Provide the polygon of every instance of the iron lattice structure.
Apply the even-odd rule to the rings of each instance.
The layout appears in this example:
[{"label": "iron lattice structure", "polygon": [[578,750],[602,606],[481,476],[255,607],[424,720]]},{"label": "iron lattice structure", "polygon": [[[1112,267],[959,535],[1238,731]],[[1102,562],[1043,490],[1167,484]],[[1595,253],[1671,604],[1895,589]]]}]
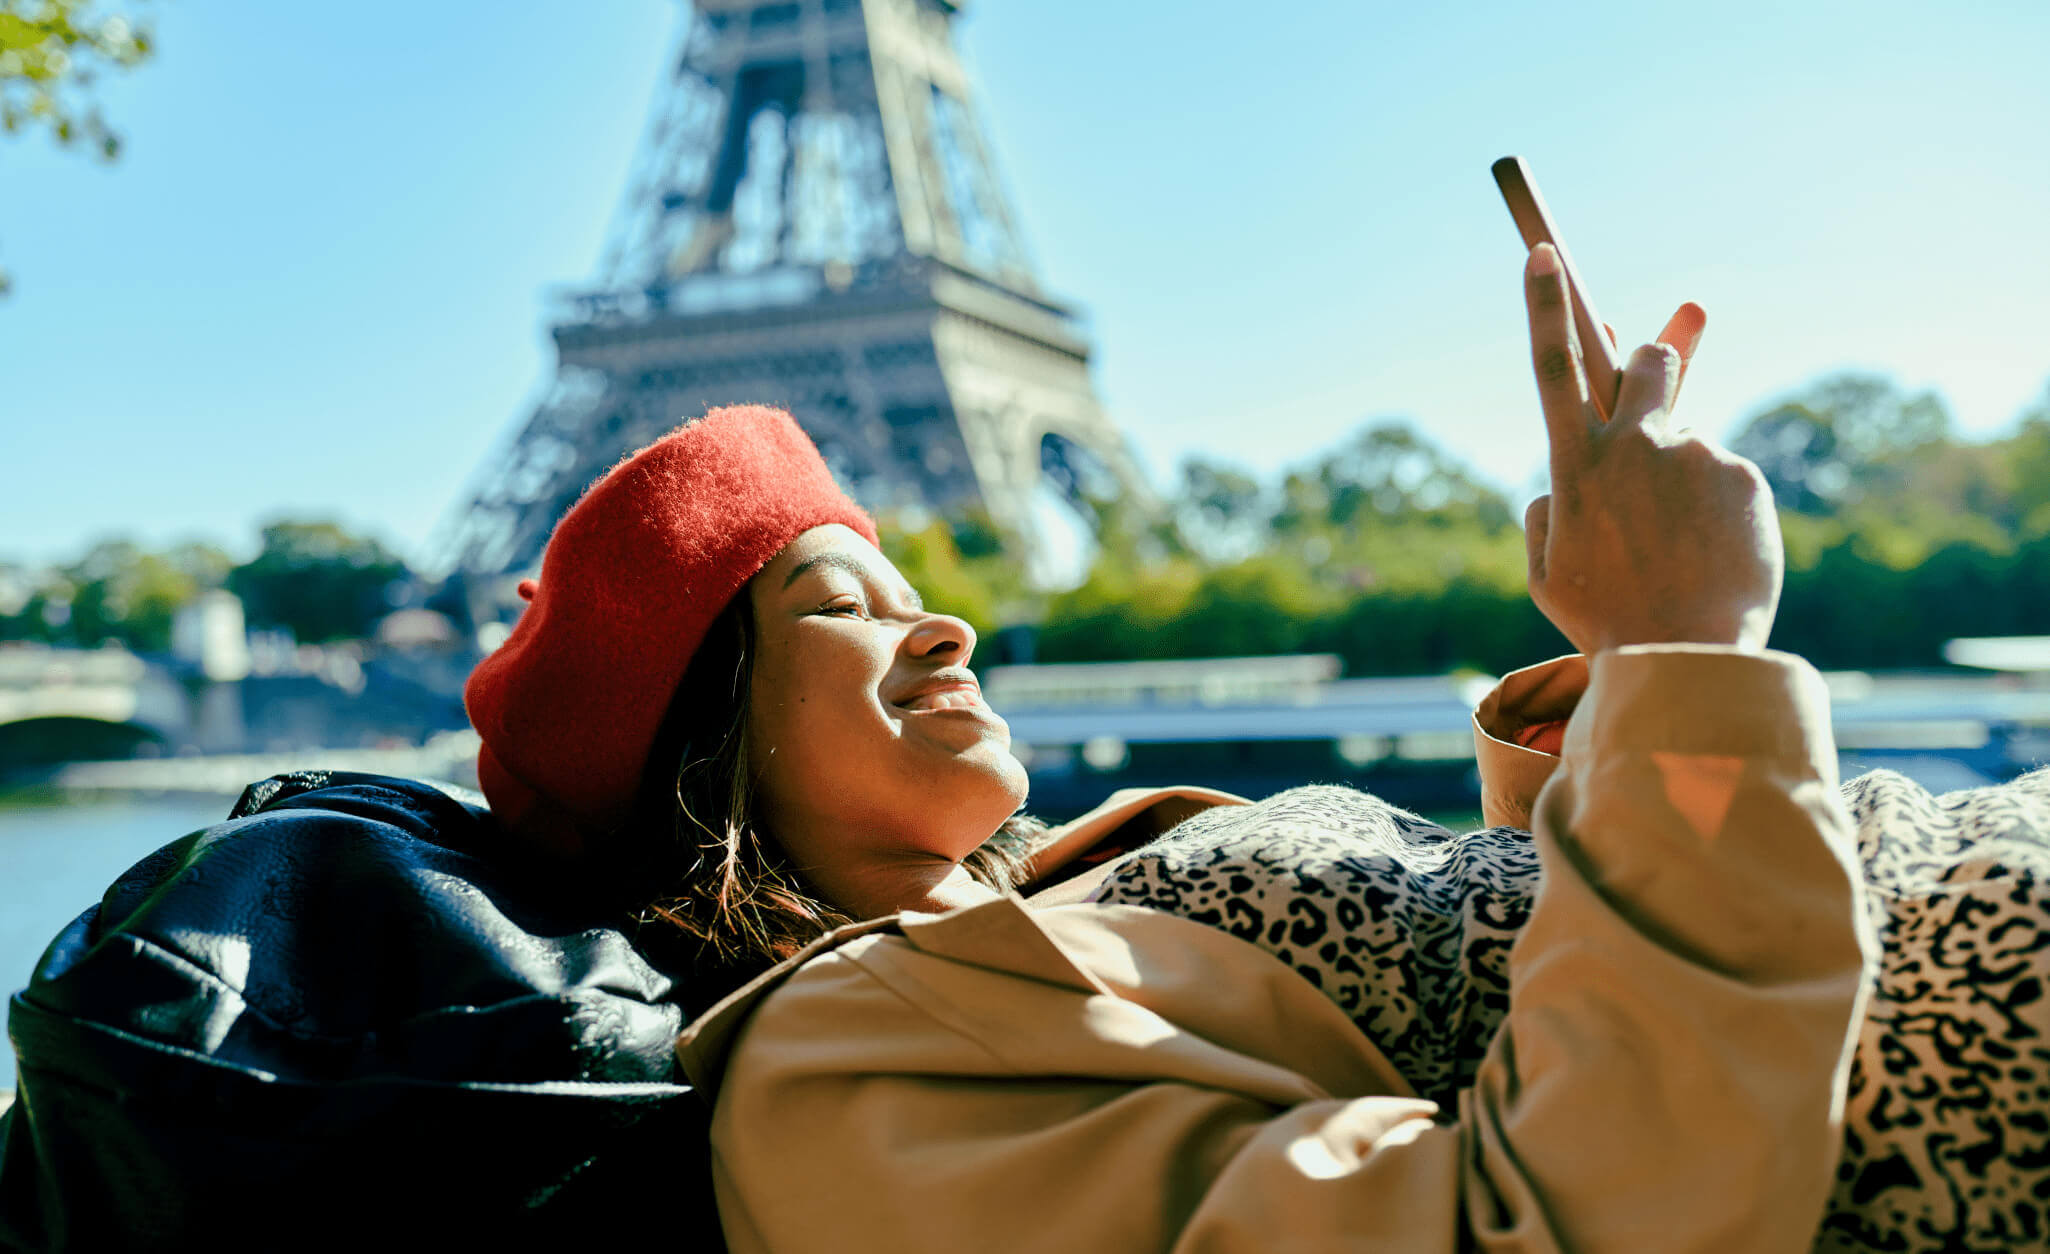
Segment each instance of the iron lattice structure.
[{"label": "iron lattice structure", "polygon": [[1087,517],[1108,493],[1145,497],[1125,444],[1099,405],[1088,371],[1090,344],[1075,315],[1041,293],[998,181],[951,33],[960,4],[939,0],[700,0],[686,18],[672,77],[660,96],[594,287],[563,295],[553,331],[560,364],[550,388],[488,466],[443,535],[443,561],[472,583],[498,584],[535,566],[551,529],[588,484],[625,453],[716,404],[763,402],[786,406],[813,437],[845,487],[872,510],[915,504],[944,512],[978,506],[1030,553],[1032,496],[1049,482]]}]

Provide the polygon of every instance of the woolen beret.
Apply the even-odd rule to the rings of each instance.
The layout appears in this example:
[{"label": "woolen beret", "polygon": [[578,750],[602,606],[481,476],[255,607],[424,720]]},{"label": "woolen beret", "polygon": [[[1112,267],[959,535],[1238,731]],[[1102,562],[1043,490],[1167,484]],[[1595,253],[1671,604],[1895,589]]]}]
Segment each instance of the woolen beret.
[{"label": "woolen beret", "polygon": [[783,410],[761,405],[714,409],[626,458],[596,482],[559,522],[544,551],[540,578],[520,586],[530,601],[506,642],[475,667],[465,686],[466,712],[482,740],[477,777],[497,819],[527,844],[573,858],[629,816],[653,742],[678,684],[710,625],[755,574],[798,535],[814,527],[838,522],[877,542],[874,523],[837,485],[812,441]]}]

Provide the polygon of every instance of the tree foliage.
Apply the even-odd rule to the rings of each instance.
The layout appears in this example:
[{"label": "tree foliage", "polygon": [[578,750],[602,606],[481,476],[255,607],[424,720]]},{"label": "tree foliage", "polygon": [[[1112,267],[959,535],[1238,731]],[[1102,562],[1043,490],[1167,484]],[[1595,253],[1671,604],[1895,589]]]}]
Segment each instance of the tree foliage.
[{"label": "tree foliage", "polygon": [[[1353,674],[1398,674],[1476,668],[1499,672],[1567,649],[1524,592],[1524,546],[1511,501],[1403,422],[1381,422],[1268,484],[1236,467],[1201,458],[1184,464],[1164,528],[1130,522],[1109,529],[1087,580],[1042,602],[1038,655],[1045,661],[1207,657],[1306,650],[1338,653]],[[1779,496],[1790,569],[1774,641],[1826,667],[1922,667],[1940,665],[1942,644],[1962,635],[2050,633],[2050,389],[2000,439],[1960,440],[1942,400],[1867,373],[1827,376],[1751,417],[1732,443],[1760,463]]]},{"label": "tree foliage", "polygon": [[[1407,674],[1474,668],[1497,672],[1564,651],[1567,646],[1527,599],[1523,537],[1509,499],[1406,424],[1380,422],[1271,482],[1218,461],[1190,461],[1161,511],[1110,498],[1094,501],[1100,546],[1084,580],[1055,593],[1031,586],[1012,542],[981,512],[945,519],[920,510],[879,517],[882,548],[933,608],[965,617],[985,638],[1005,627],[1035,624],[1039,661],[1193,658],[1307,651],[1338,653],[1352,674]],[[1770,456],[1788,550],[1788,576],[1773,642],[1828,668],[1938,666],[1944,642],[1962,635],[2050,634],[2050,388],[1999,439],[1961,441],[1937,399],[1863,375],[1826,378],[1745,423],[1738,445]],[[369,634],[407,568],[394,553],[329,521],[278,521],[264,528],[259,555],[242,565],[204,544],[151,553],[123,540],[102,541],[76,561],[34,576],[0,566],[0,637],[89,645],[112,639],[146,651],[165,648],[175,610],[203,588],[225,585],[243,598],[251,626],[287,629],[307,643]]]},{"label": "tree foliage", "polygon": [[[1131,528],[1107,538],[1086,581],[1047,601],[1038,654],[1045,661],[1249,655],[1309,650],[1339,652],[1356,673],[1398,673],[1493,664],[1554,646],[1557,638],[1522,596],[1522,535],[1511,523],[1510,502],[1458,460],[1402,422],[1383,421],[1368,428],[1269,487],[1242,469],[1203,459],[1185,464],[1165,529]],[[1445,619],[1446,606],[1489,618],[1487,627],[1463,628]]]},{"label": "tree foliage", "polygon": [[882,550],[933,610],[963,618],[984,636],[1021,613],[1014,600],[1024,591],[1022,581],[1013,571],[1001,536],[985,514],[977,511],[951,523],[925,511],[900,511],[883,514],[877,521]]},{"label": "tree foliage", "polygon": [[205,590],[225,587],[241,598],[250,627],[286,631],[305,644],[364,637],[390,608],[386,594],[409,574],[406,564],[375,540],[354,535],[332,521],[273,522],[262,529],[263,547],[254,559],[238,565],[224,550],[194,541],[155,552],[120,538],[98,541],[75,561],[37,572],[0,566],[0,640],[24,640],[79,647],[116,643],[145,653],[168,650],[176,613]]},{"label": "tree foliage", "polygon": [[262,527],[262,549],[255,558],[229,572],[225,586],[241,598],[249,625],[287,630],[303,644],[366,637],[378,619],[390,610],[389,589],[409,573],[404,562],[375,539],[354,535],[334,522],[281,520]]},{"label": "tree foliage", "polygon": [[1731,441],[1731,448],[1760,465],[1781,509],[1804,515],[1826,515],[1854,508],[1868,501],[1898,498],[1916,459],[1927,450],[1948,446],[1952,425],[1948,410],[1934,393],[1905,394],[1881,376],[1847,372],[1819,380],[1803,392],[1751,418]]},{"label": "tree foliage", "polygon": [[1178,497],[1173,509],[1173,523],[1191,549],[1215,560],[1228,560],[1249,555],[1260,547],[1268,514],[1265,490],[1256,478],[1239,468],[1200,458],[1191,458],[1181,467]]},{"label": "tree foliage", "polygon": [[[91,94],[98,75],[109,69],[126,70],[149,58],[155,46],[147,25],[126,13],[105,10],[96,0],[0,0],[0,131],[11,135],[30,130],[44,130],[62,145],[84,144],[109,161],[119,154],[120,138],[108,125]],[[10,282],[4,270],[0,270],[0,296],[8,291]]]},{"label": "tree foliage", "polygon": [[154,49],[149,29],[126,14],[103,12],[95,0],[0,0],[0,128],[11,134],[26,128],[44,127],[61,145],[84,141],[109,160],[118,154],[120,142],[88,95],[98,73],[106,69],[128,69],[143,62]]},{"label": "tree foliage", "polygon": [[27,640],[92,647],[110,640],[144,652],[168,650],[175,613],[204,589],[220,586],[233,563],[226,553],[208,544],[186,543],[161,552],[148,552],[126,539],[108,539],[94,544],[83,556],[36,579],[24,578],[22,572],[9,572],[4,582],[17,593],[0,610],[0,640]]}]

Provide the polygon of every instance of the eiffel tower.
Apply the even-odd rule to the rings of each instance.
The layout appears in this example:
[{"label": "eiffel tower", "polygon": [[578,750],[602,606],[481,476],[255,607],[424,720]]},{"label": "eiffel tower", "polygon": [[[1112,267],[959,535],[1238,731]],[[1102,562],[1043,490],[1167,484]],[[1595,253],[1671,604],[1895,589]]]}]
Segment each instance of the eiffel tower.
[{"label": "eiffel tower", "polygon": [[1100,408],[1088,371],[1090,343],[1072,312],[1040,291],[999,184],[952,37],[955,0],[699,0],[686,17],[672,77],[658,102],[594,286],[565,295],[553,331],[560,364],[551,386],[482,472],[436,546],[474,594],[532,569],[558,517],[619,457],[713,405],[758,401],[787,407],[812,436],[843,485],[872,510],[915,505],[946,513],[980,507],[1028,561],[1034,552],[1033,498],[1050,486],[1088,520],[1109,496],[1149,499],[1123,440]]}]

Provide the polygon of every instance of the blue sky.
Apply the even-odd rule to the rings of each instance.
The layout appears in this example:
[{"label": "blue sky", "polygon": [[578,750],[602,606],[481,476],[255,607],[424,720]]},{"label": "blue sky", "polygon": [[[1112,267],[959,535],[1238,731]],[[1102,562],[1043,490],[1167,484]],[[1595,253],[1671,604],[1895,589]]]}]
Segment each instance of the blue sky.
[{"label": "blue sky", "polygon": [[[1628,339],[1647,339],[1679,300],[1700,300],[1711,320],[1682,408],[1713,433],[1827,370],[1866,367],[1944,394],[1967,434],[1994,435],[2050,383],[2049,6],[2038,3],[1393,5],[1354,0],[1256,6],[1197,0],[974,0],[959,26],[1001,169],[1046,285],[1092,315],[1100,392],[1160,484],[1192,453],[1269,472],[1309,458],[1371,418],[1406,417],[1510,490],[1527,491],[1544,455],[1523,340],[1518,244],[1486,172],[1497,155],[1531,160],[1600,308]],[[476,470],[550,375],[542,296],[593,273],[682,10],[673,0],[370,0],[345,6],[151,0],[161,54],[101,92],[127,151],[109,167],[34,137],[0,144],[0,253],[17,286],[0,308],[0,560],[61,560],[100,536],[209,539],[247,553],[261,518],[336,516],[417,558]]]}]

